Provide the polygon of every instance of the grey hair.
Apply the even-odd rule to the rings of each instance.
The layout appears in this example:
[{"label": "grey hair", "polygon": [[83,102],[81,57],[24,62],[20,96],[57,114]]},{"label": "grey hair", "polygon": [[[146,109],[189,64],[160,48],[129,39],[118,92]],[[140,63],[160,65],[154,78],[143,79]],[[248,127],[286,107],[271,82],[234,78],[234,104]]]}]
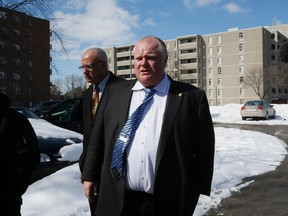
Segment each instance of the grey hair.
[{"label": "grey hair", "polygon": [[[156,40],[159,46],[158,45],[158,50],[166,57],[168,57],[168,54],[165,42],[159,38],[155,36],[151,35],[147,35],[147,36],[142,37],[138,42],[148,39],[151,39]],[[133,52],[135,50],[135,46],[134,48]]]},{"label": "grey hair", "polygon": [[88,49],[84,52],[83,56],[90,52],[93,52],[97,54],[99,58],[99,60],[104,61],[107,63],[108,63],[108,60],[106,52],[102,49],[97,47],[93,47]]}]

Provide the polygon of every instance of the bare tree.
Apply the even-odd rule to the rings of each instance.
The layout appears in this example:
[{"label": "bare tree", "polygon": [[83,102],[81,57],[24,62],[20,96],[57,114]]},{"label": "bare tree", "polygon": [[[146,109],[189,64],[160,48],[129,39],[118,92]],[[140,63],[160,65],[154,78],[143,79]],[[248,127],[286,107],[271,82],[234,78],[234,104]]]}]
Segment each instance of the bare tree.
[{"label": "bare tree", "polygon": [[255,67],[248,69],[244,79],[244,86],[247,87],[251,87],[255,93],[260,99],[264,99],[264,98],[266,95],[268,86],[270,86],[269,82],[269,78],[267,77],[266,76],[264,80],[264,73],[263,68],[259,66],[260,67]]},{"label": "bare tree", "polygon": [[288,70],[287,65],[281,62],[277,63],[279,64],[271,65],[267,68],[265,70],[261,67],[255,67],[248,69],[244,78],[244,86],[247,87],[251,87],[255,93],[260,99],[264,99],[272,88],[285,88],[287,87],[288,77]]},{"label": "bare tree", "polygon": [[83,91],[86,89],[86,83],[82,75],[75,75],[74,74],[66,76],[62,82],[63,83],[63,87],[62,91],[65,92],[66,97],[69,98],[77,97],[82,96]]},{"label": "bare tree", "polygon": [[177,51],[175,51],[171,49],[166,51],[168,51],[168,58],[167,62],[166,69],[167,74],[171,76],[171,78],[176,80],[178,79],[177,70],[178,66],[177,57]]}]

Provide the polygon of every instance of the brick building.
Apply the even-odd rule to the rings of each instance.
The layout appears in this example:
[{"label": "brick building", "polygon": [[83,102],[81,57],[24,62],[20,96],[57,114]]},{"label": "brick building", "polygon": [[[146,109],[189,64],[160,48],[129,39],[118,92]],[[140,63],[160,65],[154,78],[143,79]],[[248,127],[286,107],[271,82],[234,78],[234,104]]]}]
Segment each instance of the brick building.
[{"label": "brick building", "polygon": [[12,106],[21,106],[30,107],[39,103],[40,101],[49,100],[50,96],[50,27],[49,21],[29,16],[24,13],[0,7],[0,91],[6,94],[10,97]]}]

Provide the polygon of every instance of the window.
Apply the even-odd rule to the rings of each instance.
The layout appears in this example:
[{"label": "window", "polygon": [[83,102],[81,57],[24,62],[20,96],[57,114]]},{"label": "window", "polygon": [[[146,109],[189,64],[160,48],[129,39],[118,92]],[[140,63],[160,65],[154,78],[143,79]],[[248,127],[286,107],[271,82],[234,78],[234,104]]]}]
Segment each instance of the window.
[{"label": "window", "polygon": [[211,46],[212,42],[212,38],[210,36],[208,39],[208,44],[210,44]]},{"label": "window", "polygon": [[208,81],[208,85],[211,86],[212,86],[212,79],[209,79]]},{"label": "window", "polygon": [[169,45],[171,44],[167,43],[166,44],[166,48],[169,49]]},{"label": "window", "polygon": [[6,87],[0,86],[0,92],[4,94],[7,94],[7,90]]},{"label": "window", "polygon": [[209,95],[210,97],[213,96],[213,89],[209,89]]},{"label": "window", "polygon": [[7,72],[3,71],[0,71],[0,79],[7,79]]},{"label": "window", "polygon": [[4,57],[0,57],[0,64],[7,64],[7,62],[5,58]]},{"label": "window", "polygon": [[210,47],[209,46],[208,53],[210,55],[214,54],[212,52],[212,48]]},{"label": "window", "polygon": [[241,42],[239,45],[239,51],[242,52],[243,50],[243,44]]},{"label": "window", "polygon": [[240,77],[240,84],[243,84],[244,82],[244,78],[242,77]]},{"label": "window", "polygon": [[213,69],[211,68],[209,68],[209,75],[212,75],[213,73]]},{"label": "window", "polygon": [[0,41],[0,48],[4,48],[6,45],[6,43],[4,41]]},{"label": "window", "polygon": [[217,54],[220,55],[221,53],[221,47],[219,45],[217,48]]},{"label": "window", "polygon": [[14,94],[17,95],[21,94],[21,84],[19,83],[14,83]]},{"label": "window", "polygon": [[21,80],[21,78],[20,74],[14,72],[13,75],[14,80]]},{"label": "window", "polygon": [[14,42],[13,46],[15,50],[19,51],[20,49],[20,45],[19,44],[15,44]]},{"label": "window", "polygon": [[20,37],[21,35],[19,30],[14,29],[13,32],[16,37]]},{"label": "window", "polygon": [[32,61],[30,61],[32,60],[28,61],[28,66],[32,66]]},{"label": "window", "polygon": [[213,65],[213,62],[211,58],[209,59],[208,60],[208,65],[211,66]]},{"label": "window", "polygon": [[28,76],[28,80],[32,80],[32,75],[30,74],[26,75]]},{"label": "window", "polygon": [[16,22],[20,22],[20,18],[19,17],[14,15],[13,18],[14,21]]},{"label": "window", "polygon": [[[7,16],[5,12],[0,11],[0,19],[7,19]],[[2,1],[1,2],[2,4]],[[2,6],[2,5],[1,4],[1,6]]]},{"label": "window", "polygon": [[245,67],[241,66],[239,68],[239,73],[244,73],[244,68]]},{"label": "window", "polygon": [[0,33],[7,34],[7,29],[3,27],[0,27]]},{"label": "window", "polygon": [[239,55],[239,62],[240,64],[244,62],[244,56],[243,55]]},{"label": "window", "polygon": [[[218,89],[217,91],[217,95],[220,96],[222,95],[222,89]],[[220,104],[219,102],[218,104]]]},{"label": "window", "polygon": [[217,36],[217,43],[220,44],[221,42],[221,36]]},{"label": "window", "polygon": [[221,65],[222,63],[222,59],[221,58],[217,58],[217,65]]},{"label": "window", "polygon": [[240,32],[239,35],[239,39],[242,40],[243,38],[243,32]]},{"label": "window", "polygon": [[222,85],[222,79],[220,78],[218,78],[218,85]]},{"label": "window", "polygon": [[240,95],[243,96],[244,94],[244,89],[242,88],[240,88]]},{"label": "window", "polygon": [[272,88],[271,91],[272,89],[272,94],[276,94],[276,88]]},{"label": "window", "polygon": [[220,74],[222,73],[222,71],[221,67],[218,67],[217,69],[217,73]]},{"label": "window", "polygon": [[19,59],[13,59],[14,65],[20,65],[21,64],[21,60]]}]

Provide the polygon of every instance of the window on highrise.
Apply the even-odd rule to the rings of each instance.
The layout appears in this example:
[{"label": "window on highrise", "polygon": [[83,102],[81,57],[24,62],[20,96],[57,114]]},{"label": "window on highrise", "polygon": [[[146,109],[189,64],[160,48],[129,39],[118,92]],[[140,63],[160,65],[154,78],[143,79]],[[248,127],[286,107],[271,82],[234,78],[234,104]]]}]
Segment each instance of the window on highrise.
[{"label": "window on highrise", "polygon": [[243,39],[243,32],[239,32],[239,38],[240,40]]},{"label": "window on highrise", "polygon": [[240,66],[239,69],[239,73],[244,73],[244,66]]},{"label": "window on highrise", "polygon": [[7,72],[3,71],[0,71],[0,79],[7,79]]},{"label": "window on highrise", "polygon": [[222,59],[221,58],[217,58],[217,65],[221,65],[222,63]]},{"label": "window on highrise", "polygon": [[220,74],[222,73],[222,71],[221,67],[218,67],[217,69],[217,73]]},{"label": "window on highrise", "polygon": [[15,84],[14,82],[14,94],[16,95],[17,94],[21,94],[21,84],[16,82]]},{"label": "window on highrise", "polygon": [[244,78],[242,77],[240,77],[240,84],[243,84],[244,82]]},{"label": "window on highrise", "polygon": [[208,40],[208,44],[210,44],[211,46],[212,42],[212,37],[209,37]]},{"label": "window on highrise", "polygon": [[221,36],[217,36],[217,43],[220,44],[221,42]]},{"label": "window on highrise", "polygon": [[217,54],[220,55],[221,53],[221,47],[219,45],[217,48]]},{"label": "window on highrise", "polygon": [[217,83],[218,81],[218,85],[222,85],[222,79],[220,78],[218,78]]},{"label": "window on highrise", "polygon": [[240,52],[243,51],[243,44],[241,42],[239,45],[239,50]]}]

